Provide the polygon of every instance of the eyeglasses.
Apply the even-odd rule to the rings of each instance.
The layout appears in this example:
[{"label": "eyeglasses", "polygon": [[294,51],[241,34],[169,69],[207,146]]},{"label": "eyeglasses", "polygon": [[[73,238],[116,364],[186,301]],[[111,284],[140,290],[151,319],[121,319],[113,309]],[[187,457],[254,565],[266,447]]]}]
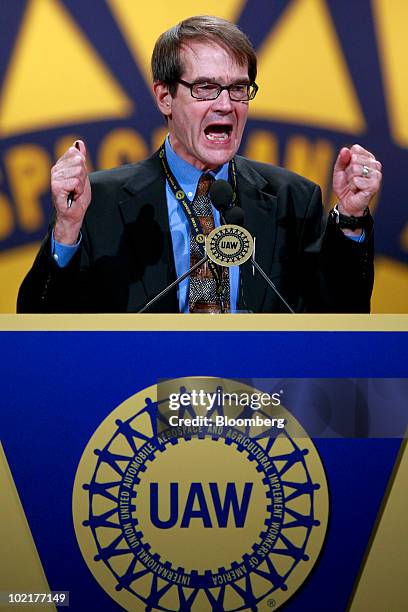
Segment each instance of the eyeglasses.
[{"label": "eyeglasses", "polygon": [[227,86],[223,86],[217,83],[207,82],[203,82],[189,83],[179,78],[177,82],[190,89],[191,96],[196,99],[201,100],[213,100],[219,97],[219,96],[223,90],[227,90],[231,101],[241,101],[242,102],[252,100],[255,96],[258,90],[258,86],[255,82],[250,84],[242,83],[232,84]]}]

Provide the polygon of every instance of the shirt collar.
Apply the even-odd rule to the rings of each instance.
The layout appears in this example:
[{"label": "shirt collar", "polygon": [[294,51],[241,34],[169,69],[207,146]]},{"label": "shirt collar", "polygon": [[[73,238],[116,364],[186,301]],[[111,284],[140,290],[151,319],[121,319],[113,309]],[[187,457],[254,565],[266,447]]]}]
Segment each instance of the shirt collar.
[{"label": "shirt collar", "polygon": [[[199,179],[203,173],[203,172],[193,166],[184,160],[175,153],[169,141],[169,136],[167,136],[165,142],[165,148],[167,160],[171,171],[179,183],[181,188],[186,192],[190,192],[195,193]],[[229,164],[226,163],[213,171],[208,171],[216,180],[221,179],[228,180],[228,172]]]}]

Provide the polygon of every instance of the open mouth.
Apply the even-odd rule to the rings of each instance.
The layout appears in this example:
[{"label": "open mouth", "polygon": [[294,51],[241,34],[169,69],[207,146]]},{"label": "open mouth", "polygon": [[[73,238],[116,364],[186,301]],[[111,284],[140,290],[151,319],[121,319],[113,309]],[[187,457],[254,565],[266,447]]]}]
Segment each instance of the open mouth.
[{"label": "open mouth", "polygon": [[204,132],[208,140],[213,141],[219,142],[223,142],[229,139],[232,131],[232,126],[228,124],[211,124],[205,128]]}]

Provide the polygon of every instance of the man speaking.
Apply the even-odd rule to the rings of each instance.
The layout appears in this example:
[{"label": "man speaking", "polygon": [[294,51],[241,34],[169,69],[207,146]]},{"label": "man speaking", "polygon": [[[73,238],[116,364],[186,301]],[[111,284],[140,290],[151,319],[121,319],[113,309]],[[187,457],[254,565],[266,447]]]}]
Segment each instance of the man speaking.
[{"label": "man speaking", "polygon": [[319,187],[305,178],[278,167],[252,161],[236,155],[246,123],[249,104],[258,91],[256,54],[246,35],[233,24],[213,16],[197,16],[185,20],[159,36],[152,55],[153,88],[158,108],[167,121],[168,135],[160,150],[145,161],[87,175],[85,145],[81,140],[67,150],[52,169],[51,185],[54,213],[50,231],[20,289],[18,299],[18,312],[137,312],[203,257],[205,238],[222,220],[211,196],[211,185],[220,178],[230,183],[232,192],[230,206],[242,208],[245,227],[255,239],[255,259],[285,299],[281,300],[249,260],[240,267],[222,267],[210,261],[197,268],[189,277],[154,303],[148,312],[216,313],[225,312],[286,312],[286,303],[296,312],[369,312],[373,277],[373,223],[367,206],[381,183],[381,165],[372,154],[358,145],[340,150],[333,172],[333,185],[339,203],[325,220]]}]

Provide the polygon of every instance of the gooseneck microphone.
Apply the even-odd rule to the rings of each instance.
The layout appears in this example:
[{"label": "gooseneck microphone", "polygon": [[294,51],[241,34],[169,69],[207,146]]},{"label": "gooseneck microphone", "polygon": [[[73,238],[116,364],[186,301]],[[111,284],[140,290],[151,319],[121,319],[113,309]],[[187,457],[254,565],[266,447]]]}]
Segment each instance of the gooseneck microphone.
[{"label": "gooseneck microphone", "polygon": [[224,211],[224,219],[226,224],[236,225],[240,226],[244,226],[244,213],[241,207],[237,206],[233,206],[233,207],[228,209]]},{"label": "gooseneck microphone", "polygon": [[230,183],[222,179],[219,179],[212,184],[209,193],[213,205],[220,213],[221,219],[224,224],[229,224],[243,226],[244,224],[244,213],[241,207],[233,205],[233,191]]},{"label": "gooseneck microphone", "polygon": [[[214,181],[209,191],[209,196],[214,207],[219,211],[222,224],[243,227],[245,218],[244,212],[241,207],[234,205],[233,200],[233,190],[230,184],[222,179]],[[140,313],[146,312],[151,306],[166,295],[170,291],[176,287],[196,269],[205,263],[210,257],[206,254],[203,258],[185,273],[179,277],[147,303],[143,308],[138,311]],[[256,261],[252,253],[250,261],[265,281],[272,289],[290,313],[295,313],[289,305],[269,278]]]},{"label": "gooseneck microphone", "polygon": [[[213,205],[220,213],[221,220],[224,224],[228,224],[240,226],[244,226],[244,212],[241,207],[233,205],[233,190],[230,184],[224,180],[221,179],[214,181],[211,187],[209,193]],[[256,261],[253,253],[251,257],[251,263],[265,281],[272,289],[290,313],[294,314],[294,311],[280,293],[275,285],[269,278],[260,266]]]},{"label": "gooseneck microphone", "polygon": [[209,193],[210,198],[213,205],[219,212],[223,212],[233,206],[233,190],[229,182],[222,179],[220,179],[213,182],[210,188]]},{"label": "gooseneck microphone", "polygon": [[[229,223],[233,223],[238,225],[242,225],[244,217],[242,212],[242,219],[240,213],[232,213],[235,208],[242,211],[242,209],[233,206],[233,191],[231,185],[225,180],[220,179],[213,182],[209,191],[210,198],[214,206],[220,213],[221,220],[223,224]],[[203,258],[154,297],[137,312],[144,313],[153,305],[188,277],[198,268],[209,260],[207,253]],[[228,221],[224,218],[223,213],[228,212],[233,215],[228,217]],[[236,217],[236,221],[231,220]]]}]

